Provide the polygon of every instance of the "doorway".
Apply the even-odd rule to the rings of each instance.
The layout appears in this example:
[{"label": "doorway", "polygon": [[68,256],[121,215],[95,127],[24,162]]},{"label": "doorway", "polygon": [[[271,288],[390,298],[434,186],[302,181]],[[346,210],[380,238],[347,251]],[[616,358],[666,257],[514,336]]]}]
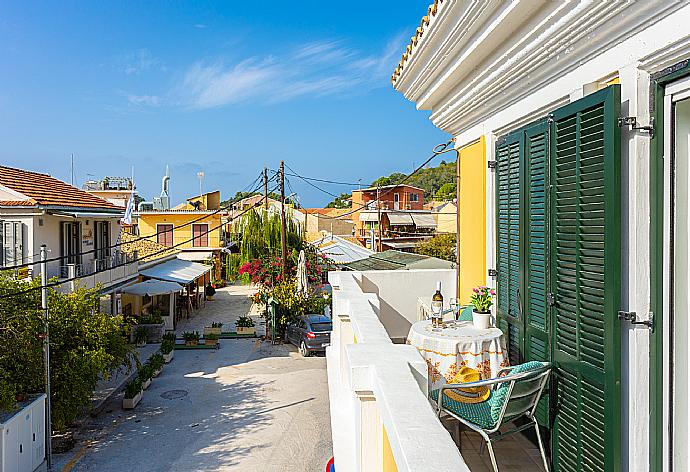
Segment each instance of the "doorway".
[{"label": "doorway", "polygon": [[687,445],[690,440],[690,374],[690,350],[688,346],[690,327],[688,314],[690,309],[690,78],[669,84],[665,89],[664,104],[664,150],[664,186],[667,190],[664,196],[664,266],[668,268],[664,274],[663,307],[663,345],[671,347],[664,352],[663,430],[664,471],[670,472],[690,470],[690,456]]}]

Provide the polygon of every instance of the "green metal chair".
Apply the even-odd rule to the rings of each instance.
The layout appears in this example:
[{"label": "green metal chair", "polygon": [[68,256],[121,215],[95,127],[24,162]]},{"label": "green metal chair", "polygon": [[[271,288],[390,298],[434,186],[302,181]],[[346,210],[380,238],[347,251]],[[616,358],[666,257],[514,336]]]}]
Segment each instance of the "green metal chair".
[{"label": "green metal chair", "polygon": [[460,321],[470,321],[474,320],[472,315],[474,307],[473,305],[468,305],[470,306],[463,307],[460,309],[458,315],[457,320]]},{"label": "green metal chair", "polygon": [[[459,384],[446,384],[430,393],[439,418],[445,413],[481,435],[487,445],[494,471],[499,472],[491,441],[499,440],[534,426],[545,470],[550,471],[538,424],[534,414],[548,379],[551,368],[549,363],[531,361],[520,365],[503,369],[499,373],[499,378]],[[466,403],[454,400],[444,392],[451,389],[458,395],[469,395],[457,388],[467,388],[487,386],[492,390],[489,399],[480,403]],[[527,422],[520,426],[513,424],[511,429],[500,433],[499,428],[521,417],[527,418]]]}]

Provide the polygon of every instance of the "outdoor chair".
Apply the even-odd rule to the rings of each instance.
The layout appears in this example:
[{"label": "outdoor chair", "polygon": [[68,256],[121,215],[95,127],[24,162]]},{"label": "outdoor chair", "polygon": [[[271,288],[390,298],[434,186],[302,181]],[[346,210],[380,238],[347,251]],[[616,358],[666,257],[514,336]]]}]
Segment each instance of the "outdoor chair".
[{"label": "outdoor chair", "polygon": [[[534,427],[545,470],[549,471],[548,464],[537,421],[534,414],[546,384],[551,368],[548,363],[531,361],[520,365],[503,369],[499,373],[498,378],[458,384],[446,384],[430,393],[439,418],[445,413],[480,434],[487,445],[494,471],[499,472],[491,441],[499,440],[518,432]],[[450,398],[444,391],[452,389],[456,395],[473,396],[459,389],[466,389],[475,387],[488,387],[492,393],[486,401],[479,403],[464,403]],[[498,431],[503,425],[523,417],[528,421],[520,426],[514,424],[512,429],[502,432]]]},{"label": "outdoor chair", "polygon": [[474,308],[473,304],[468,306],[462,307],[459,311],[457,319],[459,321],[472,321],[473,317],[472,313],[473,313]]}]

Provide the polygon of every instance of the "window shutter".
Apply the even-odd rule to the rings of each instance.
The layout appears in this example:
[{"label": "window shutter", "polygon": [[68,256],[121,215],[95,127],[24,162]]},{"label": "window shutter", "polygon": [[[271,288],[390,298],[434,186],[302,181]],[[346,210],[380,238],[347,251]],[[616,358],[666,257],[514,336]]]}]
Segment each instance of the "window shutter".
[{"label": "window shutter", "polygon": [[[544,120],[524,129],[525,178],[524,205],[526,218],[523,225],[525,237],[524,258],[524,275],[525,351],[525,360],[551,361],[551,346],[549,332],[547,296],[547,235],[546,231],[547,199],[547,174],[549,135],[549,124]],[[542,426],[549,427],[549,396],[544,394],[536,412],[537,419]]]},{"label": "window shutter", "polygon": [[13,222],[14,240],[13,255],[14,253],[14,264],[21,264],[24,262],[23,253],[23,222]]},{"label": "window shutter", "polygon": [[508,352],[511,365],[519,364],[523,358],[523,327],[519,309],[520,257],[520,170],[521,132],[510,134],[498,141],[496,147],[497,169],[496,167],[497,211],[497,265],[498,269],[497,284],[497,311],[498,325],[506,335]]},{"label": "window shutter", "polygon": [[620,431],[621,405],[620,385],[621,355],[620,326],[616,316],[620,301],[620,247],[621,235],[620,212],[620,132],[616,123],[620,107],[620,87],[613,85],[557,110],[553,114],[550,167],[551,199],[551,288],[556,299],[552,312],[553,334],[553,351],[558,399],[553,432],[553,460],[556,471],[620,471],[621,445]]}]

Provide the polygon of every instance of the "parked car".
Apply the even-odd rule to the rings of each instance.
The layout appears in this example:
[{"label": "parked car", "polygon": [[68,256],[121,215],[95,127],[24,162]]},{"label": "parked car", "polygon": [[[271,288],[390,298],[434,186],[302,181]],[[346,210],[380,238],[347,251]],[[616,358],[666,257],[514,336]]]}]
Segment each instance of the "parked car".
[{"label": "parked car", "polygon": [[316,352],[324,352],[326,348],[330,343],[330,339],[332,328],[332,320],[322,315],[312,314],[303,315],[287,326],[286,331],[286,337],[289,342],[298,347],[299,351],[302,356],[307,357]]}]

